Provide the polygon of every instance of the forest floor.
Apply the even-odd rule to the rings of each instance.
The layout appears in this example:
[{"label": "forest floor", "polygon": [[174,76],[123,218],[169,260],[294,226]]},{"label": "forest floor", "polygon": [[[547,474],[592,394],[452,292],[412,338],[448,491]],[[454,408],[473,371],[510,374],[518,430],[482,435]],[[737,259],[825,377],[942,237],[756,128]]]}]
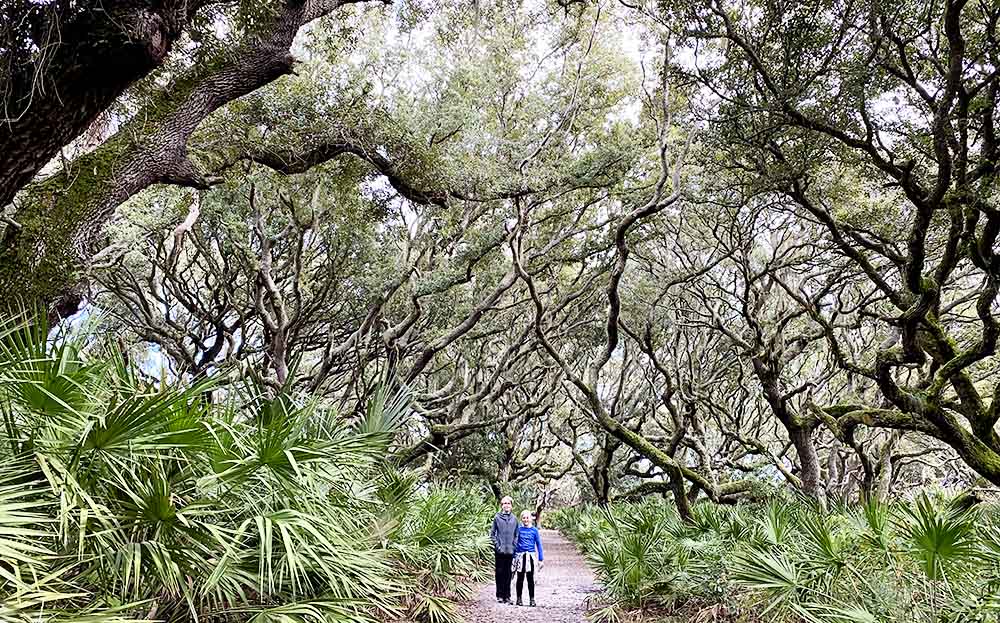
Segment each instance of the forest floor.
[{"label": "forest floor", "polygon": [[[535,596],[537,607],[519,606],[497,603],[495,596],[495,585],[491,583],[481,586],[475,600],[461,604],[459,609],[468,623],[581,623],[586,621],[585,615],[588,599],[598,594],[600,590],[592,573],[575,547],[555,530],[541,530],[541,536],[545,555],[544,568],[536,575]],[[527,586],[524,586],[523,603],[528,604]],[[516,600],[516,581],[512,586],[512,599]]]}]

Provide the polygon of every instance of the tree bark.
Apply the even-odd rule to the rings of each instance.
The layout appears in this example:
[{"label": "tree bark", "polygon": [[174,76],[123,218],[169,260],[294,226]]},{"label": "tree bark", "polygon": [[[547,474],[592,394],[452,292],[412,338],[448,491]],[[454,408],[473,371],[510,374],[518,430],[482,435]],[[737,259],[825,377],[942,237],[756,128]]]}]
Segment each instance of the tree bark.
[{"label": "tree bark", "polygon": [[[164,2],[98,2],[91,0],[75,7],[66,2],[42,3],[23,0],[5,10],[5,19],[28,32],[7,33],[2,56],[8,71],[0,74],[0,83],[4,82],[4,120],[0,127],[0,207],[7,205],[62,148],[78,136],[130,86],[162,64],[173,44],[181,35],[195,13],[205,3],[173,0]],[[31,53],[32,45],[49,50],[49,55]]]},{"label": "tree bark", "polygon": [[607,506],[611,500],[611,469],[615,452],[620,445],[607,435],[601,435],[604,439],[600,445],[600,450],[591,471],[590,481],[595,495],[595,502],[602,507]]},{"label": "tree bark", "polygon": [[[203,120],[220,107],[257,89],[292,71],[293,60],[288,51],[300,27],[348,2],[339,0],[310,0],[306,2],[288,1],[280,6],[265,29],[249,37],[241,46],[197,67],[170,86],[101,147],[71,163],[69,168],[27,188],[25,200],[14,212],[15,226],[8,226],[0,243],[0,291],[17,294],[23,303],[40,304],[65,316],[75,312],[82,298],[77,288],[82,278],[80,268],[93,251],[103,229],[119,205],[155,183],[169,183],[203,189],[217,181],[188,156],[188,140]],[[7,298],[5,307],[21,304]]]},{"label": "tree bark", "polygon": [[790,440],[798,455],[801,473],[800,472],[801,489],[805,494],[814,499],[825,509],[826,503],[826,492],[821,480],[820,460],[812,438],[816,426],[793,426],[788,429]]},{"label": "tree bark", "polygon": [[759,356],[753,357],[752,361],[754,372],[762,386],[764,397],[775,417],[784,427],[797,454],[801,472],[799,479],[802,492],[814,499],[825,509],[826,503],[825,489],[822,485],[820,460],[813,439],[813,434],[820,422],[814,418],[802,418],[791,409],[782,389],[778,375],[780,365],[776,355],[769,359]]}]

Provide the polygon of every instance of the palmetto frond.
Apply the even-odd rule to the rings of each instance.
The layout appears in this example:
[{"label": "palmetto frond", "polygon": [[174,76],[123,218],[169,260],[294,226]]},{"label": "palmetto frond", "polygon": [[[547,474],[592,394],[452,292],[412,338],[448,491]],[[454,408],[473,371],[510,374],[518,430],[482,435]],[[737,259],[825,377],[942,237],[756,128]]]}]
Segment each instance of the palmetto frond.
[{"label": "palmetto frond", "polygon": [[[668,502],[621,505],[611,509],[575,509],[554,512],[559,527],[582,545],[611,602],[602,612],[612,613],[652,600],[668,611],[682,604],[706,600],[747,613],[746,621],[768,620],[781,623],[996,623],[1000,614],[1000,583],[996,579],[1000,566],[1000,529],[994,505],[980,508],[961,503],[935,502],[924,495],[910,503],[885,504],[874,500],[825,512],[810,504],[782,501],[694,511],[694,522],[680,527]],[[659,507],[662,521],[649,523],[642,518]],[[643,543],[642,534],[655,535],[654,541]],[[632,531],[641,525],[646,532]]]},{"label": "palmetto frond", "polygon": [[[208,379],[193,385],[149,384],[116,354],[87,362],[72,341],[49,342],[43,323],[0,325],[0,411],[4,423],[0,452],[0,619],[15,621],[124,621],[146,617],[179,621],[241,611],[253,621],[337,621],[363,623],[396,615],[418,579],[397,569],[402,551],[441,578],[457,573],[469,576],[487,544],[481,536],[485,508],[476,495],[417,495],[415,478],[402,477],[391,490],[378,491],[385,474],[384,459],[396,427],[408,411],[405,393],[381,394],[358,425],[352,425],[316,401]],[[424,602],[426,617],[447,622],[453,615],[443,595]],[[385,541],[386,513],[403,526],[398,544]],[[448,586],[451,594],[464,590],[461,581]],[[420,504],[415,523],[406,508]]]},{"label": "palmetto frond", "polygon": [[941,580],[946,578],[950,569],[967,562],[979,554],[979,543],[975,528],[978,515],[974,510],[963,510],[951,508],[937,508],[926,495],[921,495],[911,507],[907,507],[902,524],[902,530],[908,537],[911,552],[921,563],[922,569],[930,580]]},{"label": "palmetto frond", "polygon": [[795,562],[784,554],[758,550],[751,550],[735,558],[732,570],[732,577],[734,581],[748,588],[769,594],[770,600],[764,611],[765,613],[780,605],[791,606],[796,603],[805,586],[799,569]]}]

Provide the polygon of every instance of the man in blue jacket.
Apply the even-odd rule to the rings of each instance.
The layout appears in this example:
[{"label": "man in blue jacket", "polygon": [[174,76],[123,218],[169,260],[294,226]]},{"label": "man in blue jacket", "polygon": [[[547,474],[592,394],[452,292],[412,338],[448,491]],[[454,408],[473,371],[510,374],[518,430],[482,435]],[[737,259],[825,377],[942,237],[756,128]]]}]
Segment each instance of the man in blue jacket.
[{"label": "man in blue jacket", "polygon": [[495,552],[495,568],[496,596],[498,603],[511,603],[511,581],[513,554],[517,538],[518,520],[512,513],[512,498],[505,496],[501,501],[501,510],[495,515],[491,529],[490,536]]}]

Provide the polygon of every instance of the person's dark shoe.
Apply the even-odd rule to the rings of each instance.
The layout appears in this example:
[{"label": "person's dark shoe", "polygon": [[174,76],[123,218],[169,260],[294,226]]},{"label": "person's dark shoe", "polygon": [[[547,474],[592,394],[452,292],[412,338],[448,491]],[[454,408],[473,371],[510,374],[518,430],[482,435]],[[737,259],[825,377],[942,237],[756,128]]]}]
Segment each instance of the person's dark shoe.
[{"label": "person's dark shoe", "polygon": [[536,607],[536,603],[532,598],[529,603],[529,606],[532,607]]},{"label": "person's dark shoe", "polygon": [[523,606],[522,600],[520,599],[518,599],[516,603],[517,606]]},{"label": "person's dark shoe", "polygon": [[504,599],[498,597],[496,600],[499,603],[503,603],[504,601]]}]

